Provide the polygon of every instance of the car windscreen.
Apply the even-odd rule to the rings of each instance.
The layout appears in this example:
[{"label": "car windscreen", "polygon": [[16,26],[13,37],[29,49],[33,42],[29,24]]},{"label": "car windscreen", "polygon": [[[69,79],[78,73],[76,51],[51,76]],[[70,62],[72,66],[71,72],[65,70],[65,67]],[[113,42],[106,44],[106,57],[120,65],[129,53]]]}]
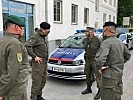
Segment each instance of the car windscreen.
[{"label": "car windscreen", "polygon": [[69,37],[68,37],[60,47],[61,48],[83,48],[83,40],[85,36],[71,36]]}]

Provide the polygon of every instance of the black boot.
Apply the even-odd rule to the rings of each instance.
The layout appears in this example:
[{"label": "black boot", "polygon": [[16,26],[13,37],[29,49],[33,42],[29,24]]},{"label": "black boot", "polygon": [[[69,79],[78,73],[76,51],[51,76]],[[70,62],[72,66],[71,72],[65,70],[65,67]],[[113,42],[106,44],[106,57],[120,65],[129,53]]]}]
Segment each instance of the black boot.
[{"label": "black boot", "polygon": [[98,91],[94,98],[94,100],[100,99],[101,97],[100,93],[100,89],[98,89]]},{"label": "black boot", "polygon": [[45,99],[40,95],[37,95],[37,100],[47,100]]},{"label": "black boot", "polygon": [[83,91],[82,90],[82,94],[92,93],[91,87],[89,87],[91,86],[87,87],[87,89]]}]

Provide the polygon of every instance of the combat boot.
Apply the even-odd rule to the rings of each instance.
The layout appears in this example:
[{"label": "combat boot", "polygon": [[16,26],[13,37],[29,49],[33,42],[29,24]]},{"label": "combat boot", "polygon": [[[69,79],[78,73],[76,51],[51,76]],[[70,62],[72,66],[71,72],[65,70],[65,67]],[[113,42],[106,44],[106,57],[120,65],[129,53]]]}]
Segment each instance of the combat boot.
[{"label": "combat boot", "polygon": [[45,99],[40,95],[37,95],[37,100],[47,100]]},{"label": "combat boot", "polygon": [[94,100],[100,99],[101,97],[100,93],[100,89],[98,89],[98,91],[94,98]]},{"label": "combat boot", "polygon": [[82,94],[92,93],[91,87],[89,87],[91,86],[87,87],[87,89],[83,91],[82,90]]}]

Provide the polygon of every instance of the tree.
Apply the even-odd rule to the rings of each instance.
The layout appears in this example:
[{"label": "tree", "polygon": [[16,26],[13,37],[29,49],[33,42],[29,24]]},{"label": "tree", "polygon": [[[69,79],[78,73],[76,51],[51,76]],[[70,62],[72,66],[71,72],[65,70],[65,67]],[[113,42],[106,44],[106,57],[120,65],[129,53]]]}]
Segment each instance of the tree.
[{"label": "tree", "polygon": [[118,17],[117,22],[118,26],[122,26],[123,24],[123,17],[130,17],[130,21],[132,28],[133,26],[133,0],[118,0]]}]

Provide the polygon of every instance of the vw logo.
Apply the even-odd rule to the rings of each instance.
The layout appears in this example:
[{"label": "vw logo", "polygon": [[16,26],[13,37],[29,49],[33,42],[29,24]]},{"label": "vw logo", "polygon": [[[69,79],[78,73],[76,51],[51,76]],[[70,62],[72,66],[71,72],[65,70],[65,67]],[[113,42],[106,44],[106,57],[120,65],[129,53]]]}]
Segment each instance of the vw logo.
[{"label": "vw logo", "polygon": [[61,63],[61,61],[59,59],[57,63],[59,66]]}]

